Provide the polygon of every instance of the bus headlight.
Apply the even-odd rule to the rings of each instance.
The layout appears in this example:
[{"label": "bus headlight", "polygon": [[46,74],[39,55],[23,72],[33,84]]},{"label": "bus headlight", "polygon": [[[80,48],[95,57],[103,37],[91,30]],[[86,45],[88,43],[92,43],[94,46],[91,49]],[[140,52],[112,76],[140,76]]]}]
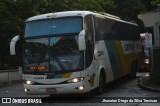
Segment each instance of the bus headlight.
[{"label": "bus headlight", "polygon": [[144,62],[147,64],[149,64],[149,59],[145,59]]},{"label": "bus headlight", "polygon": [[24,83],[28,85],[32,85],[36,83],[35,82],[30,80],[25,80]]},{"label": "bus headlight", "polygon": [[84,77],[77,77],[79,78],[74,78],[67,81],[69,83],[74,83],[79,82],[84,80]]},{"label": "bus headlight", "polygon": [[84,88],[84,86],[80,86],[79,85],[78,90],[83,90]]}]

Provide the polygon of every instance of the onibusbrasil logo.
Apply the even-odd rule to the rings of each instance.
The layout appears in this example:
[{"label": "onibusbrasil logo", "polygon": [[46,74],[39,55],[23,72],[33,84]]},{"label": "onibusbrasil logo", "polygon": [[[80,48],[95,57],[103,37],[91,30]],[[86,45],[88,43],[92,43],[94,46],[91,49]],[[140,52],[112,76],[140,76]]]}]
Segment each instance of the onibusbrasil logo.
[{"label": "onibusbrasil logo", "polygon": [[1,104],[2,103],[9,103],[7,104],[12,103],[42,103],[42,100],[41,99],[33,98],[2,98]]}]

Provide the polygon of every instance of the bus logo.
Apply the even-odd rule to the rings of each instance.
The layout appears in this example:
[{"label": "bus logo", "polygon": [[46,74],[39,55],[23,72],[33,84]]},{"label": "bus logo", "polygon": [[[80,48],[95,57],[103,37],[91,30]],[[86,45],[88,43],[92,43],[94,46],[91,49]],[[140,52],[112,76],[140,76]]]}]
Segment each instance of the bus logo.
[{"label": "bus logo", "polygon": [[45,79],[45,77],[33,77],[33,79]]},{"label": "bus logo", "polygon": [[11,98],[2,98],[2,103],[11,103]]}]

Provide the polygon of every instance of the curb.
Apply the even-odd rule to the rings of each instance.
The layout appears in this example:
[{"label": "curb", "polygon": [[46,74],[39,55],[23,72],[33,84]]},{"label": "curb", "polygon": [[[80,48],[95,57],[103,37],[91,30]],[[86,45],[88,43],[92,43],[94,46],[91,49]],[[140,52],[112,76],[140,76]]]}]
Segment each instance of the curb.
[{"label": "curb", "polygon": [[138,81],[138,85],[143,89],[155,92],[160,92],[160,89],[154,88],[150,86],[148,86],[142,83],[144,82],[142,82],[143,78],[141,77],[139,77]]}]

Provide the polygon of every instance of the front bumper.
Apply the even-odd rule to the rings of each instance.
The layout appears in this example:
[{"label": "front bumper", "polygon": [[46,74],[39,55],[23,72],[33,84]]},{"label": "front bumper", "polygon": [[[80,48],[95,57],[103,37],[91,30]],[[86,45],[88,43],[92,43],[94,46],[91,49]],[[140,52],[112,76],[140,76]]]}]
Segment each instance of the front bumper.
[{"label": "front bumper", "polygon": [[[78,93],[83,93],[87,92],[87,87],[86,89],[83,83],[83,80],[82,82],[74,83],[63,84],[53,85],[30,85],[24,84],[25,93],[29,95],[39,95],[54,94],[63,94]],[[83,86],[84,88],[83,90],[79,90],[78,87],[82,86],[81,87]]]}]

